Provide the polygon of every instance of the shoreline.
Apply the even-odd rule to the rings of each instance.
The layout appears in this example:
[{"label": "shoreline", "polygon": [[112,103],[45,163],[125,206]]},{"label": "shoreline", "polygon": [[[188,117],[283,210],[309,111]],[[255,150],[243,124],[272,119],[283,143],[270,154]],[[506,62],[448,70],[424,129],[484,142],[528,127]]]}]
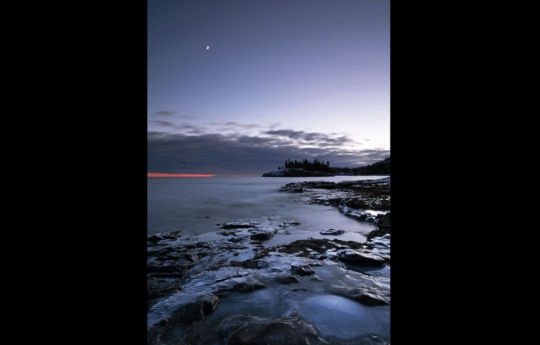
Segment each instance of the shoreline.
[{"label": "shoreline", "polygon": [[[343,214],[359,221],[371,222],[378,227],[369,233],[365,242],[343,240],[344,231],[340,229],[327,229],[319,233],[319,238],[297,239],[284,244],[268,247],[263,244],[275,236],[287,236],[294,233],[295,221],[268,220],[265,224],[254,220],[223,223],[218,231],[198,235],[184,234],[180,231],[150,235],[148,241],[148,344],[257,344],[261,341],[274,344],[292,344],[302,336],[313,344],[387,344],[389,339],[390,269],[390,225],[388,212],[390,203],[389,188],[390,178],[377,180],[346,181],[338,183],[319,181],[289,183],[281,188],[281,192],[297,193],[299,198],[307,202],[333,206]],[[324,316],[331,312],[341,323]],[[275,327],[281,331],[270,332]]]}]

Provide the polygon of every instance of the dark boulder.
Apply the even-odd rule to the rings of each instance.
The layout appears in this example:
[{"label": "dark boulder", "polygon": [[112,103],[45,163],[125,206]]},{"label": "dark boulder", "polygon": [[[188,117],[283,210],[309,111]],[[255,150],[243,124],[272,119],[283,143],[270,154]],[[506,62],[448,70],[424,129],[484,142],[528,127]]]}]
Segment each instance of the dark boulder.
[{"label": "dark boulder", "polygon": [[230,345],[318,345],[329,344],[324,339],[320,338],[316,329],[308,323],[296,317],[292,318],[278,318],[274,319],[258,317],[247,315],[234,315],[224,318],[217,327],[219,332],[228,339],[225,344]]},{"label": "dark boulder", "polygon": [[303,276],[314,274],[316,272],[308,265],[291,265],[291,272],[295,274],[297,274]]},{"label": "dark boulder", "polygon": [[337,252],[338,258],[341,261],[351,265],[373,267],[383,267],[387,261],[385,259],[370,253],[362,252],[357,251],[352,249],[342,249]]},{"label": "dark boulder", "polygon": [[215,287],[215,294],[219,296],[224,296],[231,292],[236,292],[247,293],[252,292],[256,290],[265,288],[267,287],[254,277],[242,277],[240,278],[231,278],[219,283]]},{"label": "dark boulder", "polygon": [[172,314],[171,319],[172,323],[180,322],[181,323],[191,323],[195,321],[198,321],[203,319],[215,310],[220,299],[215,295],[212,294],[208,295],[202,295],[197,298],[196,301],[182,306],[178,309]]},{"label": "dark boulder", "polygon": [[251,233],[250,238],[251,240],[260,241],[265,241],[270,239],[277,233],[277,229],[255,229],[249,232]]},{"label": "dark boulder", "polygon": [[278,283],[283,284],[300,283],[300,278],[294,275],[280,274],[279,274],[274,278]]},{"label": "dark boulder", "polygon": [[356,301],[364,305],[369,306],[380,306],[389,305],[389,300],[388,291],[386,293],[379,289],[374,287],[363,286],[363,285],[351,288],[345,286],[331,285],[331,290],[334,294],[342,296]]},{"label": "dark boulder", "polygon": [[159,298],[166,297],[181,289],[180,284],[176,281],[172,281],[151,277],[147,279],[147,305],[149,309]]}]

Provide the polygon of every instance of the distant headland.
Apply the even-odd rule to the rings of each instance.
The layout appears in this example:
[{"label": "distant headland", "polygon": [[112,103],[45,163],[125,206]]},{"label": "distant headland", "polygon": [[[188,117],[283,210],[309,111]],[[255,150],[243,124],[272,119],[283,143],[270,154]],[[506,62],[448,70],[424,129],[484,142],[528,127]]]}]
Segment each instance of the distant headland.
[{"label": "distant headland", "polygon": [[284,166],[279,166],[277,170],[269,172],[263,174],[262,177],[309,177],[332,176],[345,176],[368,175],[385,175],[390,174],[390,157],[380,161],[369,165],[352,168],[331,167],[329,161],[324,162],[316,159],[312,162],[305,159],[302,161],[291,161],[290,159],[286,160]]}]

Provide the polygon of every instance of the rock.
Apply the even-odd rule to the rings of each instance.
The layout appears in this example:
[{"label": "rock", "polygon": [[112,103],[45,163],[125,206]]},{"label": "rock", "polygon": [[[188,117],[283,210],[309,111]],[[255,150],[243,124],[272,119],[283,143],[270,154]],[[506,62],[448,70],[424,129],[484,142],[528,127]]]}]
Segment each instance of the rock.
[{"label": "rock", "polygon": [[369,241],[377,237],[381,237],[385,235],[390,233],[390,228],[386,227],[384,227],[371,231],[367,236],[367,240]]},{"label": "rock", "polygon": [[221,230],[223,231],[218,231],[217,234],[219,234],[223,236],[232,236],[236,234],[238,232],[233,230],[231,231],[232,230],[227,231],[229,230]]},{"label": "rock", "polygon": [[357,198],[352,198],[354,199],[349,199],[344,202],[345,206],[352,208],[359,209],[366,209],[369,207],[369,203],[368,203],[364,200]]},{"label": "rock", "polygon": [[343,249],[336,252],[339,260],[348,264],[360,266],[375,267],[384,267],[386,260],[378,256],[369,253],[361,252],[351,249]]},{"label": "rock", "polygon": [[227,240],[229,241],[235,243],[241,242],[246,240],[246,238],[240,237],[232,237]]},{"label": "rock", "polygon": [[256,223],[248,222],[228,222],[221,225],[221,227],[225,229],[231,229],[246,228],[250,228],[257,227],[257,225]]},{"label": "rock", "polygon": [[380,228],[390,228],[391,226],[391,220],[390,213],[388,213],[379,217],[378,215],[376,223],[379,227]]},{"label": "rock", "polygon": [[147,265],[147,272],[155,276],[168,277],[182,277],[185,273],[189,267],[179,264],[170,264],[168,265]]},{"label": "rock", "polygon": [[208,315],[214,311],[219,301],[220,300],[218,296],[211,294],[207,295],[202,295],[198,297],[195,302],[189,303],[182,306],[174,312],[173,312],[171,317],[171,321],[175,323],[177,322],[184,323],[190,323],[204,319]]},{"label": "rock", "polygon": [[302,276],[314,274],[316,272],[308,265],[300,265],[302,266],[295,265],[291,265],[291,272],[295,274],[302,275]]},{"label": "rock", "polygon": [[344,286],[333,285],[329,288],[333,293],[356,301],[364,305],[369,306],[378,306],[389,305],[389,298],[385,296],[384,292],[374,287],[363,286],[359,286],[351,288]]},{"label": "rock", "polygon": [[329,344],[324,339],[320,338],[317,331],[313,326],[297,317],[289,318],[278,318],[274,319],[251,316],[252,315],[232,315],[225,318],[218,324],[216,338],[220,336],[228,339],[226,345],[318,345]]},{"label": "rock", "polygon": [[250,234],[250,239],[258,241],[263,241],[268,240],[274,236],[277,232],[277,229],[253,229],[255,230],[250,230],[251,236]]},{"label": "rock", "polygon": [[321,254],[324,253],[327,249],[336,248],[336,245],[332,242],[326,239],[315,239],[311,238],[304,240],[297,240],[288,244],[281,246],[279,250],[282,252],[290,254],[299,253],[299,252],[303,254],[303,256],[309,255],[309,251],[306,249],[309,248]]},{"label": "rock", "polygon": [[230,266],[237,267],[241,267],[254,269],[258,269],[263,268],[268,266],[268,264],[266,261],[255,259],[247,259],[249,260],[241,261],[231,260],[230,262]]},{"label": "rock", "polygon": [[299,277],[293,275],[279,274],[274,278],[278,283],[283,284],[300,283],[300,281]]},{"label": "rock", "polygon": [[184,257],[189,261],[194,262],[198,260],[199,258],[199,256],[195,254],[185,254]]},{"label": "rock", "polygon": [[301,184],[297,183],[289,183],[279,189],[280,193],[281,192],[300,193],[304,191],[304,190]]},{"label": "rock", "polygon": [[328,229],[320,232],[321,235],[340,235],[344,233],[345,233],[345,231],[341,229]]},{"label": "rock", "polygon": [[154,304],[157,299],[168,296],[177,291],[181,289],[179,283],[175,281],[164,280],[162,279],[158,279],[154,277],[147,278],[147,297],[148,301],[147,305],[149,309]]},{"label": "rock", "polygon": [[161,248],[156,250],[154,247],[153,250],[149,250],[147,251],[147,255],[150,256],[162,257],[167,255],[170,253],[175,251],[173,248],[169,247],[164,247],[166,248]]},{"label": "rock", "polygon": [[153,235],[149,237],[148,237],[147,241],[152,243],[156,243],[164,239],[161,236],[157,235]]},{"label": "rock", "polygon": [[356,297],[355,300],[365,305],[372,306],[377,306],[388,305],[389,303],[385,298],[377,294],[374,294],[370,292],[364,292]]},{"label": "rock", "polygon": [[231,278],[226,280],[215,285],[215,294],[219,296],[223,296],[230,292],[239,292],[246,293],[254,291],[260,289],[266,288],[267,287],[255,278],[247,276],[249,277]]}]

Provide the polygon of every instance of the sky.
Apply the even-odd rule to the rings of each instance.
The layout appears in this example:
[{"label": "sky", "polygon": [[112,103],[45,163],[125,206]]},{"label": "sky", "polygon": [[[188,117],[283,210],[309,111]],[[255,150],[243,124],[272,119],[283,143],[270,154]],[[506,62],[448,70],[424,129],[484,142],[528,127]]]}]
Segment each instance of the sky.
[{"label": "sky", "polygon": [[155,173],[236,175],[257,175],[275,169],[287,159],[320,159],[331,162],[331,166],[352,167],[373,163],[390,155],[390,129],[389,0],[196,0],[190,1],[148,0],[148,171]]}]

